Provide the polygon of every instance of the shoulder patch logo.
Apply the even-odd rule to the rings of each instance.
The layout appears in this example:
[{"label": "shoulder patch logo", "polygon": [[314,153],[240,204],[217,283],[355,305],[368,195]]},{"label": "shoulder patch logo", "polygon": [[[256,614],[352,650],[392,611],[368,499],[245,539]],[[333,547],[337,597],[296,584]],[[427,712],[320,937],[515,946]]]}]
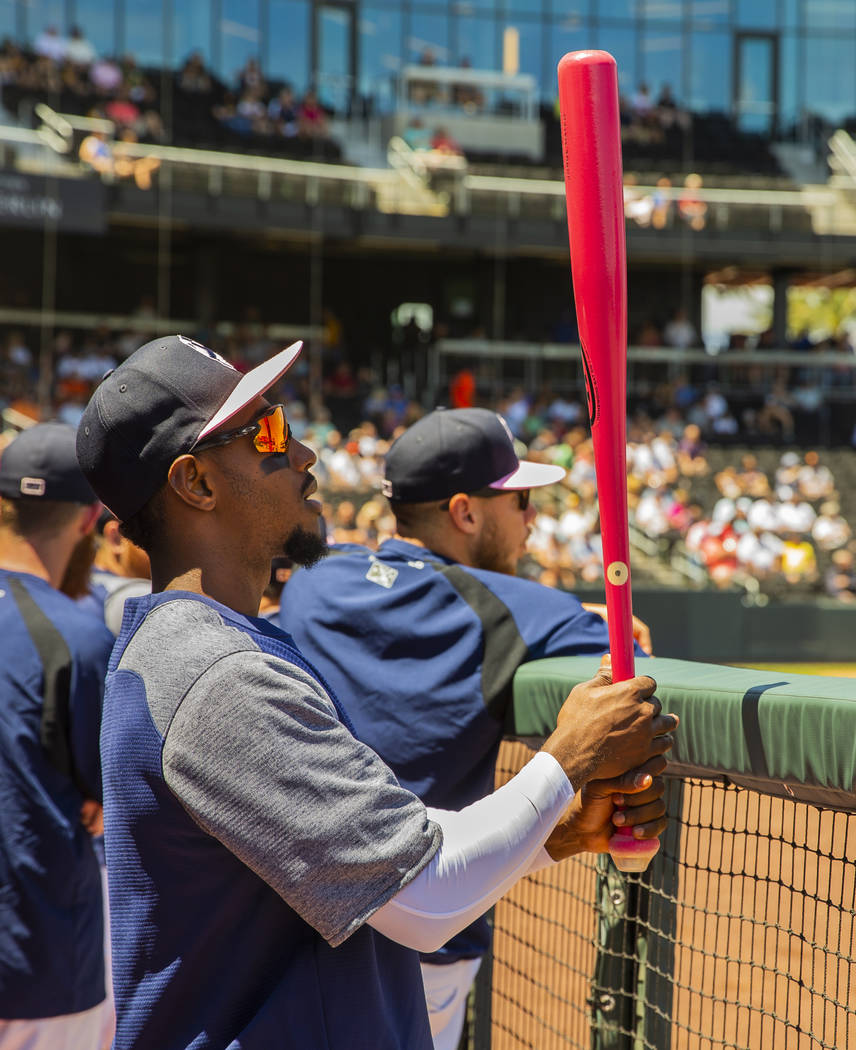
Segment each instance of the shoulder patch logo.
[{"label": "shoulder patch logo", "polygon": [[373,560],[365,578],[371,582],[390,590],[399,574],[399,571],[376,560]]},{"label": "shoulder patch logo", "polygon": [[238,371],[233,366],[220,355],[197,341],[179,334],[178,338],[182,343],[199,353],[213,360],[215,360],[234,371]]}]

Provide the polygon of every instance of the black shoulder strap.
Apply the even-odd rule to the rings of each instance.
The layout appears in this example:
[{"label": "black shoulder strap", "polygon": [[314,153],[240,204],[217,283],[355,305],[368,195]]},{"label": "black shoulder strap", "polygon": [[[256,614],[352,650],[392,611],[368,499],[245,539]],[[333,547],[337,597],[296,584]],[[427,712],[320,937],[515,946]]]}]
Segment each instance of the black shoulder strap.
[{"label": "black shoulder strap", "polygon": [[444,565],[425,559],[440,571],[479,618],[482,624],[484,647],[482,667],[482,692],[484,704],[491,715],[499,721],[503,721],[511,711],[512,686],[514,675],[528,654],[528,647],[521,635],[508,606],[477,578],[458,565]]},{"label": "black shoulder strap", "polygon": [[38,653],[43,669],[43,701],[40,731],[40,741],[52,766],[70,779],[86,794],[77,778],[72,757],[70,738],[71,653],[62,635],[34,600],[22,581],[11,577],[8,584],[25,626]]}]

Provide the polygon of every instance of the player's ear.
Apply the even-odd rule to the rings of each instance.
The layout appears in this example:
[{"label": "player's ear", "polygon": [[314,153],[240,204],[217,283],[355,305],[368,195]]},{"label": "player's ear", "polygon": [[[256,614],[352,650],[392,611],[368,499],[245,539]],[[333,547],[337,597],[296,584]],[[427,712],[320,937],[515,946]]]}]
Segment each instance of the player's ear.
[{"label": "player's ear", "polygon": [[216,494],[214,481],[204,461],[191,454],[187,454],[179,457],[171,464],[168,475],[168,484],[180,499],[194,509],[208,511],[213,510],[216,505]]},{"label": "player's ear", "polygon": [[467,493],[457,493],[450,498],[449,505],[449,518],[454,526],[463,533],[471,534],[479,528],[480,519],[475,501]]}]

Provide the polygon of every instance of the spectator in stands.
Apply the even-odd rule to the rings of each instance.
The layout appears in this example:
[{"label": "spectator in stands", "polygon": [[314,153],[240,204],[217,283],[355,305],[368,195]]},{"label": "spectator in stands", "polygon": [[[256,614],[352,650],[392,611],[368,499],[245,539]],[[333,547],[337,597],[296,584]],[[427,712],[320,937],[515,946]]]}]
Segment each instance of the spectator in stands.
[{"label": "spectator in stands", "polygon": [[425,126],[422,118],[418,116],[414,116],[409,122],[402,134],[402,138],[409,147],[414,150],[429,150],[431,147],[431,134]]},{"label": "spectator in stands", "polygon": [[213,89],[213,81],[205,66],[200,52],[196,51],[189,55],[179,73],[178,82],[181,90],[191,94],[210,94]]},{"label": "spectator in stands", "polygon": [[824,579],[824,589],[828,595],[842,602],[850,604],[856,602],[856,562],[853,551],[847,548],[834,551],[831,559],[832,563],[826,572]]},{"label": "spectator in stands", "polygon": [[463,152],[460,146],[444,127],[437,127],[431,138],[430,146],[432,151],[447,156],[462,156]]},{"label": "spectator in stands", "polygon": [[702,177],[695,173],[689,173],[684,180],[684,189],[678,198],[677,205],[678,214],[694,231],[702,231],[706,224],[706,218],[708,207],[706,202],[700,197],[699,192],[703,185]]},{"label": "spectator in stands", "polygon": [[820,511],[811,528],[811,536],[818,548],[824,551],[833,551],[846,545],[851,538],[852,532],[849,524],[841,514],[839,504],[833,500],[829,500],[821,504]]},{"label": "spectator in stands", "polygon": [[285,83],[276,95],[268,104],[268,117],[273,127],[278,133],[287,138],[294,138],[299,133],[299,125],[297,105],[291,85]]},{"label": "spectator in stands", "polygon": [[64,59],[66,52],[66,41],[61,36],[56,26],[51,25],[46,27],[36,38],[33,45],[33,50],[37,56],[48,59],[59,65]]},{"label": "spectator in stands", "polygon": [[795,479],[796,487],[804,499],[814,502],[832,497],[835,491],[834,477],[828,467],[820,463],[818,452],[809,449],[804,456],[804,463],[797,469]]},{"label": "spectator in stands", "polygon": [[787,389],[786,380],[780,376],[775,379],[771,389],[766,396],[762,407],[758,414],[757,421],[761,433],[770,436],[776,436],[787,442],[792,442],[794,438],[794,418],[791,410],[793,401]]},{"label": "spectator in stands", "polygon": [[687,312],[684,308],[680,307],[675,312],[663,329],[662,341],[664,345],[681,349],[687,349],[699,346],[699,338],[695,327],[689,319]]},{"label": "spectator in stands", "polygon": [[140,118],[141,111],[138,105],[131,99],[129,87],[123,83],[117,91],[115,96],[105,103],[104,110],[106,116],[116,124],[119,129],[126,127],[134,127]]},{"label": "spectator in stands", "polygon": [[654,104],[648,86],[645,82],[640,82],[631,99],[631,106],[634,119],[643,124],[650,124],[654,115]]},{"label": "spectator in stands", "polygon": [[809,535],[816,519],[816,512],[807,501],[802,499],[798,490],[789,486],[780,486],[777,490],[776,494],[779,500],[778,513],[779,527],[782,532],[791,532],[801,535]]},{"label": "spectator in stands", "polygon": [[259,135],[265,135],[270,129],[266,106],[263,100],[264,90],[262,86],[257,85],[245,88],[238,99],[236,106],[236,114],[239,119],[247,122],[252,133]]},{"label": "spectator in stands", "polygon": [[80,27],[75,25],[71,29],[65,48],[65,57],[69,63],[79,67],[88,67],[96,59],[96,52],[92,43],[88,40]]},{"label": "spectator in stands", "polygon": [[695,424],[688,424],[684,429],[682,437],[679,442],[677,455],[680,474],[689,478],[701,476],[708,473],[709,467],[706,456],[706,446],[702,438],[700,428]]},{"label": "spectator in stands", "polygon": [[781,555],[781,561],[782,569],[786,582],[793,585],[813,582],[817,577],[817,568],[815,551],[810,541],[801,536],[797,531],[785,533]]},{"label": "spectator in stands", "polygon": [[672,183],[670,177],[662,176],[657,180],[652,198],[651,226],[656,229],[664,229],[671,221],[673,202],[671,193]]},{"label": "spectator in stands", "polygon": [[257,58],[249,57],[244,65],[237,75],[236,79],[239,96],[251,90],[257,90],[263,98],[267,91],[267,85]]},{"label": "spectator in stands", "polygon": [[306,138],[325,138],[328,133],[328,127],[327,116],[314,91],[310,89],[305,92],[298,107],[298,123],[300,135]]},{"label": "spectator in stands", "polygon": [[99,57],[92,64],[89,71],[89,77],[97,94],[103,96],[109,96],[116,92],[122,83],[123,78],[121,68],[113,59],[105,57]]}]

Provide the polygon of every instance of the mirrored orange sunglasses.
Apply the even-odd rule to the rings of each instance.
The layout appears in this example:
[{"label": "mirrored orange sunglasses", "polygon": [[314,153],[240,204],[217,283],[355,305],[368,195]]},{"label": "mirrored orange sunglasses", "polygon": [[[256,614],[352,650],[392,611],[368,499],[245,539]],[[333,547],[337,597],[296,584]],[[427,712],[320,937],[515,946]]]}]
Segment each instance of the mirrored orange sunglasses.
[{"label": "mirrored orange sunglasses", "polygon": [[252,435],[254,447],[261,453],[287,453],[290,444],[291,432],[286,418],[283,404],[277,404],[263,408],[250,422],[239,428],[218,432],[193,446],[191,452],[198,452],[228,444],[242,437]]}]

